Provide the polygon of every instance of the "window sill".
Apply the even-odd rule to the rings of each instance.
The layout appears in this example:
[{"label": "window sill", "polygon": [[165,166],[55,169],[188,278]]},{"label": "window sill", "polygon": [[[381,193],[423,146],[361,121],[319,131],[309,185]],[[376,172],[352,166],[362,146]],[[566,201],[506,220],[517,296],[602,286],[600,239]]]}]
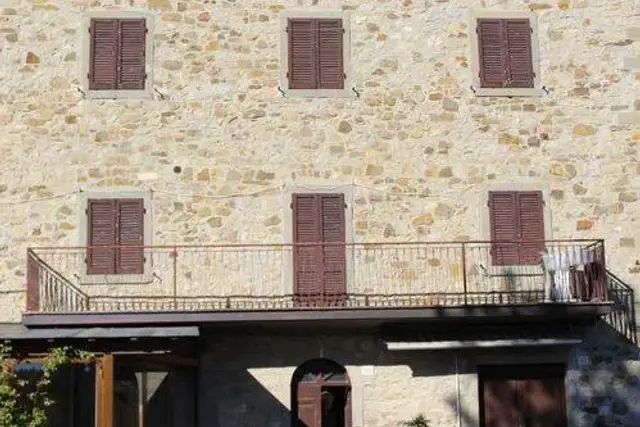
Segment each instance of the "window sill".
[{"label": "window sill", "polygon": [[481,97],[542,97],[545,93],[542,88],[475,88],[475,95]]},{"label": "window sill", "polygon": [[[150,273],[136,274],[87,274],[85,273],[81,275],[79,280],[82,285],[112,285],[135,284],[148,284],[153,282],[153,273],[149,272]],[[145,266],[145,270],[150,267]]]},{"label": "window sill", "polygon": [[358,95],[351,89],[287,89],[283,88],[282,90],[284,97],[293,98],[354,98]]},{"label": "window sill", "polygon": [[86,99],[93,100],[126,100],[130,99],[135,100],[140,99],[145,100],[149,100],[153,99],[152,92],[147,89],[142,90],[86,90]]}]

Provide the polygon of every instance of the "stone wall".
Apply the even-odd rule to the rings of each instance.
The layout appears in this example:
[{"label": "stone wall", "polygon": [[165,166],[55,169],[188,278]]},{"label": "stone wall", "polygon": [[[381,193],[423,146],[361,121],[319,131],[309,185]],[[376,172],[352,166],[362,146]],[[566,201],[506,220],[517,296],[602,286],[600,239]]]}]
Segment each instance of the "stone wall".
[{"label": "stone wall", "polygon": [[603,324],[589,331],[583,344],[573,347],[479,349],[458,351],[388,351],[377,336],[367,334],[286,336],[213,336],[208,337],[205,353],[201,360],[200,417],[203,422],[220,427],[233,426],[249,426],[261,423],[274,427],[289,426],[290,382],[296,367],[308,360],[320,357],[332,359],[346,367],[352,385],[353,427],[393,427],[422,413],[437,427],[479,427],[478,365],[562,363],[568,367],[565,382],[569,425],[575,427],[625,426],[638,425],[640,414],[637,406],[640,374],[636,348],[623,342]]},{"label": "stone wall", "polygon": [[[152,244],[252,243],[289,241],[290,193],[296,189],[332,189],[345,192],[352,211],[348,224],[353,241],[396,241],[488,239],[484,219],[486,189],[518,184],[547,190],[552,238],[606,238],[608,267],[630,283],[638,282],[640,232],[634,220],[639,217],[640,143],[640,43],[637,6],[630,0],[484,1],[485,8],[534,12],[538,17],[541,80],[550,93],[537,98],[478,98],[471,89],[468,2],[460,0],[416,1],[245,1],[103,0],[3,0],[0,5],[0,145],[4,166],[0,172],[0,202],[4,206],[0,235],[0,320],[17,321],[24,303],[27,246],[78,245],[83,219],[77,207],[78,191],[153,189]],[[351,14],[351,51],[356,97],[317,99],[286,98],[277,90],[280,55],[279,13],[294,7],[311,9],[343,9]],[[153,100],[88,100],[79,89],[86,67],[82,44],[88,32],[81,19],[84,13],[104,10],[145,11],[153,13]]]}]

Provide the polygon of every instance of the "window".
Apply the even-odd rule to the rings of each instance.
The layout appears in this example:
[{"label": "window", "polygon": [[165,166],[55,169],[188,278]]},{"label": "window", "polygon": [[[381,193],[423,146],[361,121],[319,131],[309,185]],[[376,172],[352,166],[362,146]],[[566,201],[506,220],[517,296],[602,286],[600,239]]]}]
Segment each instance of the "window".
[{"label": "window", "polygon": [[144,217],[145,212],[143,199],[89,199],[87,208],[88,226],[88,235],[87,274],[142,274],[144,266]]},{"label": "window", "polygon": [[293,240],[295,244],[302,244],[294,248],[294,295],[297,303],[315,305],[320,304],[333,305],[344,301],[346,297],[346,273],[345,238],[345,203],[343,194],[294,194],[292,206],[293,212]]},{"label": "window", "polygon": [[535,19],[527,14],[511,13],[504,17],[496,16],[481,16],[475,18],[472,27],[474,34],[471,45],[472,51],[474,79],[473,85],[478,95],[493,96],[533,96],[539,94],[538,58],[537,44],[535,38],[536,29]]},{"label": "window", "polygon": [[88,34],[85,51],[85,85],[89,98],[116,98],[133,96],[150,95],[151,81],[150,77],[152,41],[148,31],[153,22],[149,17],[137,15],[114,15],[110,13],[102,13],[88,18],[87,25]]},{"label": "window", "polygon": [[348,21],[344,13],[331,13],[327,12],[311,15],[289,14],[284,17],[285,33],[283,55],[284,73],[283,86],[289,95],[316,96],[344,96],[350,94],[348,82],[348,46],[349,42]]},{"label": "window", "polygon": [[499,243],[493,243],[491,249],[493,265],[529,265],[536,264],[540,261],[541,253],[544,248],[545,231],[544,222],[544,203],[541,191],[490,191],[488,202],[490,217],[491,241]]}]

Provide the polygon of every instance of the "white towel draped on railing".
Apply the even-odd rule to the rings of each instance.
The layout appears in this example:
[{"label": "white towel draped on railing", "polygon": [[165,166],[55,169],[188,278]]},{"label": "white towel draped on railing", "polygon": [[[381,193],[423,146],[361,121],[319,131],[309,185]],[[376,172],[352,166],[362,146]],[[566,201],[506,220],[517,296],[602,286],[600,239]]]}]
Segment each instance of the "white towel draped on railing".
[{"label": "white towel draped on railing", "polygon": [[571,266],[579,271],[583,271],[585,265],[592,263],[595,259],[593,251],[588,250],[579,246],[569,246],[546,249],[542,254],[542,262],[545,273],[545,299],[549,301],[570,301],[575,297],[571,291]]}]

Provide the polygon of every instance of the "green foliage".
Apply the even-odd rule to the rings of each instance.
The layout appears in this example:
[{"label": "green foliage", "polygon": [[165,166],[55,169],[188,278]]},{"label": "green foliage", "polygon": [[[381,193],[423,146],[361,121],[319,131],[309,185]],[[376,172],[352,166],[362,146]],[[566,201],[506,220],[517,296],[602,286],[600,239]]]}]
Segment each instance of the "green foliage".
[{"label": "green foliage", "polygon": [[47,410],[55,403],[50,394],[50,387],[54,376],[61,366],[71,363],[73,358],[89,358],[86,353],[74,351],[68,347],[52,349],[46,356],[43,363],[42,374],[35,384],[35,389],[28,393],[26,389],[27,381],[19,379],[12,366],[10,348],[0,345],[0,427],[45,427],[47,420]]},{"label": "green foliage", "polygon": [[409,421],[405,421],[401,423],[401,427],[430,427],[431,423],[430,422],[423,414],[420,414],[415,417]]}]

